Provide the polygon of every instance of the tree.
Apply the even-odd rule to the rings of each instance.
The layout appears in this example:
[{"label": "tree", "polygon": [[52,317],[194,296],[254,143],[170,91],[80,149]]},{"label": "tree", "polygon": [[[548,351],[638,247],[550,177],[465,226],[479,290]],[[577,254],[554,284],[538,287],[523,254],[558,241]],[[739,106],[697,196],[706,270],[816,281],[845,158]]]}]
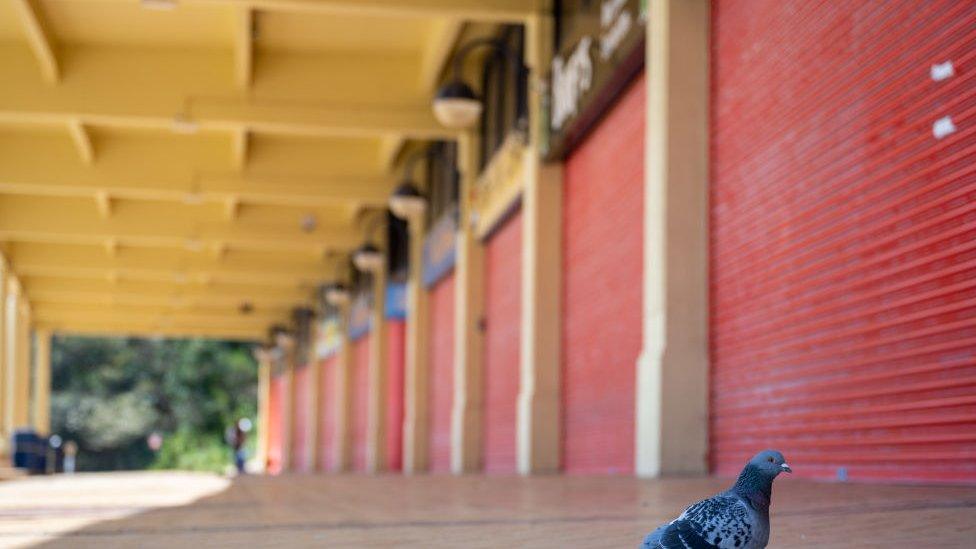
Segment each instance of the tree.
[{"label": "tree", "polygon": [[[256,365],[247,344],[197,339],[160,340],[111,338],[55,337],[52,347],[52,431],[66,440],[74,440],[79,444],[78,470],[140,469],[149,467],[219,469],[227,462],[227,450],[222,440],[225,428],[241,417],[253,418],[256,413]],[[160,432],[164,438],[164,448],[156,455],[147,447],[146,440],[151,432]]]}]

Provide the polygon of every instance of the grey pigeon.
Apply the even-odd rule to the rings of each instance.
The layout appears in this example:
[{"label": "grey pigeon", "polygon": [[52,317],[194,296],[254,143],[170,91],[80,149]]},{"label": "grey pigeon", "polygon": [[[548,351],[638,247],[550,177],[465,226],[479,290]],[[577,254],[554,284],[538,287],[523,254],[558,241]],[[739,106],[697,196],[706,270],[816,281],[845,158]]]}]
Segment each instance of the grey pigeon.
[{"label": "grey pigeon", "polygon": [[734,485],[726,491],[691,505],[675,520],[661,526],[646,536],[641,547],[645,549],[661,548],[666,549],[759,549],[767,547],[770,531],[769,510],[773,480],[782,472],[792,472],[783,455],[776,450],[765,450],[753,457],[745,466]]}]

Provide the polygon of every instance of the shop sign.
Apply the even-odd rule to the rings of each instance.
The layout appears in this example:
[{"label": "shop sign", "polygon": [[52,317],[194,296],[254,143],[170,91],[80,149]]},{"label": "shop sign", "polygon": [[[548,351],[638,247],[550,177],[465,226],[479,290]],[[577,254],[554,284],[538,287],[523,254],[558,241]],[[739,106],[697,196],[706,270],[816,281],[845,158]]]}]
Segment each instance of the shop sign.
[{"label": "shop sign", "polygon": [[423,282],[426,288],[432,286],[452,270],[455,263],[456,253],[457,223],[458,213],[455,206],[445,213],[431,228],[424,243],[423,254]]},{"label": "shop sign", "polygon": [[582,0],[567,0],[561,3],[561,11],[558,15],[560,31],[559,51],[552,61],[549,77],[550,96],[548,102],[549,135],[547,157],[553,159],[562,157],[608,105],[616,89],[622,86],[642,64],[646,8],[640,0],[604,0],[597,2]]},{"label": "shop sign", "polygon": [[330,357],[339,351],[342,344],[341,323],[338,317],[332,316],[327,316],[320,321],[317,332],[316,349],[316,357],[321,360]]}]

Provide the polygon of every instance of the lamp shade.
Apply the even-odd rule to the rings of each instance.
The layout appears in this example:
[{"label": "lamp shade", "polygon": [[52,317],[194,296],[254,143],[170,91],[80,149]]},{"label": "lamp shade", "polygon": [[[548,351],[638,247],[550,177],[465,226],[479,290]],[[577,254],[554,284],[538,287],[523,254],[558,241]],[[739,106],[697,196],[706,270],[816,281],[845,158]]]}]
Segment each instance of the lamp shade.
[{"label": "lamp shade", "polygon": [[460,80],[453,80],[441,87],[438,91],[433,101],[433,108],[435,116],[440,123],[446,127],[453,129],[466,129],[471,127],[479,120],[483,107],[482,103],[470,86]]},{"label": "lamp shade", "polygon": [[344,305],[349,302],[350,297],[349,292],[342,283],[336,282],[326,286],[324,290],[324,298],[327,303],[336,306]]},{"label": "lamp shade", "polygon": [[370,243],[365,243],[354,251],[353,256],[353,263],[359,271],[369,272],[377,271],[383,268],[384,259],[383,255],[376,246]]},{"label": "lamp shade", "polygon": [[426,199],[410,181],[404,181],[395,189],[390,198],[389,203],[389,207],[393,214],[402,219],[407,219],[421,215],[426,211],[427,203]]}]

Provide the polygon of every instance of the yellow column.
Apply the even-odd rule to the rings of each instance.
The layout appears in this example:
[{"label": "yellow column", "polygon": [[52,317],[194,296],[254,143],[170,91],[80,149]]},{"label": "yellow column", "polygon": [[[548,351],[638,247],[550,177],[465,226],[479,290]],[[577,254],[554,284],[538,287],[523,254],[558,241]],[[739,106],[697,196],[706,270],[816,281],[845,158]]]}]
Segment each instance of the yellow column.
[{"label": "yellow column", "polygon": [[6,456],[8,452],[8,446],[10,438],[10,414],[8,408],[9,403],[7,382],[9,374],[10,366],[8,359],[8,349],[9,345],[7,327],[7,291],[9,278],[7,265],[4,257],[0,254],[0,457]]},{"label": "yellow column", "polygon": [[254,356],[258,363],[258,377],[257,398],[258,402],[257,423],[257,438],[256,460],[262,472],[267,464],[270,423],[270,397],[272,360],[270,350],[263,347],[255,350]]},{"label": "yellow column", "polygon": [[428,370],[427,340],[428,335],[427,296],[423,286],[423,248],[426,231],[424,215],[420,214],[407,220],[409,229],[409,275],[407,285],[407,309],[405,379],[405,409],[403,431],[404,448],[403,465],[404,473],[413,473],[427,470],[429,457]]},{"label": "yellow column", "polygon": [[51,332],[47,330],[35,330],[34,334],[35,340],[34,371],[33,398],[33,425],[35,430],[42,435],[50,435],[50,401],[51,379]]},{"label": "yellow column", "polygon": [[480,324],[483,313],[483,249],[475,233],[470,201],[471,189],[477,176],[477,140],[472,133],[464,133],[458,138],[459,167],[461,182],[459,224],[457,237],[455,270],[454,395],[452,413],[451,452],[451,468],[453,473],[460,474],[480,471],[482,464],[482,411],[483,405],[482,360],[483,333]]},{"label": "yellow column", "polygon": [[321,366],[316,356],[316,342],[318,330],[318,323],[314,314],[310,322],[309,337],[305,360],[309,369],[308,382],[307,417],[307,450],[311,471],[318,470],[320,417],[319,409],[320,403],[320,385]]},{"label": "yellow column", "polygon": [[560,465],[560,408],[561,404],[560,323],[562,175],[558,165],[543,165],[538,152],[541,135],[543,96],[548,92],[540,78],[551,56],[552,20],[550,16],[535,15],[526,22],[527,36],[526,61],[533,81],[529,84],[530,144],[526,154],[522,209],[522,274],[520,377],[517,417],[517,463],[520,474],[556,472]]},{"label": "yellow column", "polygon": [[30,350],[29,346],[30,336],[29,326],[30,318],[29,308],[23,295],[19,282],[12,285],[8,302],[8,332],[12,338],[8,356],[12,367],[9,372],[13,375],[8,376],[12,430],[27,428],[31,427],[30,416]]},{"label": "yellow column", "polygon": [[346,472],[352,469],[352,447],[350,423],[352,410],[351,408],[352,374],[350,370],[349,303],[339,304],[339,312],[341,341],[336,360],[336,365],[334,395],[336,410],[335,443],[333,447],[335,464],[337,472]]},{"label": "yellow column", "polygon": [[295,341],[292,335],[280,335],[278,343],[280,350],[280,367],[285,379],[285,401],[283,409],[282,444],[281,454],[282,466],[282,471],[291,471],[293,464],[292,456],[293,430],[295,423],[294,419],[295,407],[295,386],[294,377]]},{"label": "yellow column", "polygon": [[635,465],[638,476],[654,476],[662,474],[706,472],[707,430],[708,319],[707,238],[709,16],[709,0],[653,0],[650,4],[647,37],[647,89],[645,183],[643,350],[638,362]]},{"label": "yellow column", "polygon": [[[373,303],[370,322],[369,359],[369,386],[367,434],[367,470],[371,473],[383,472],[386,466],[386,443],[387,427],[386,423],[388,372],[385,318],[386,272],[386,263],[385,259],[382,267],[371,272],[372,281]],[[380,229],[384,236],[379,238],[379,248],[386,254],[385,230]]]}]

